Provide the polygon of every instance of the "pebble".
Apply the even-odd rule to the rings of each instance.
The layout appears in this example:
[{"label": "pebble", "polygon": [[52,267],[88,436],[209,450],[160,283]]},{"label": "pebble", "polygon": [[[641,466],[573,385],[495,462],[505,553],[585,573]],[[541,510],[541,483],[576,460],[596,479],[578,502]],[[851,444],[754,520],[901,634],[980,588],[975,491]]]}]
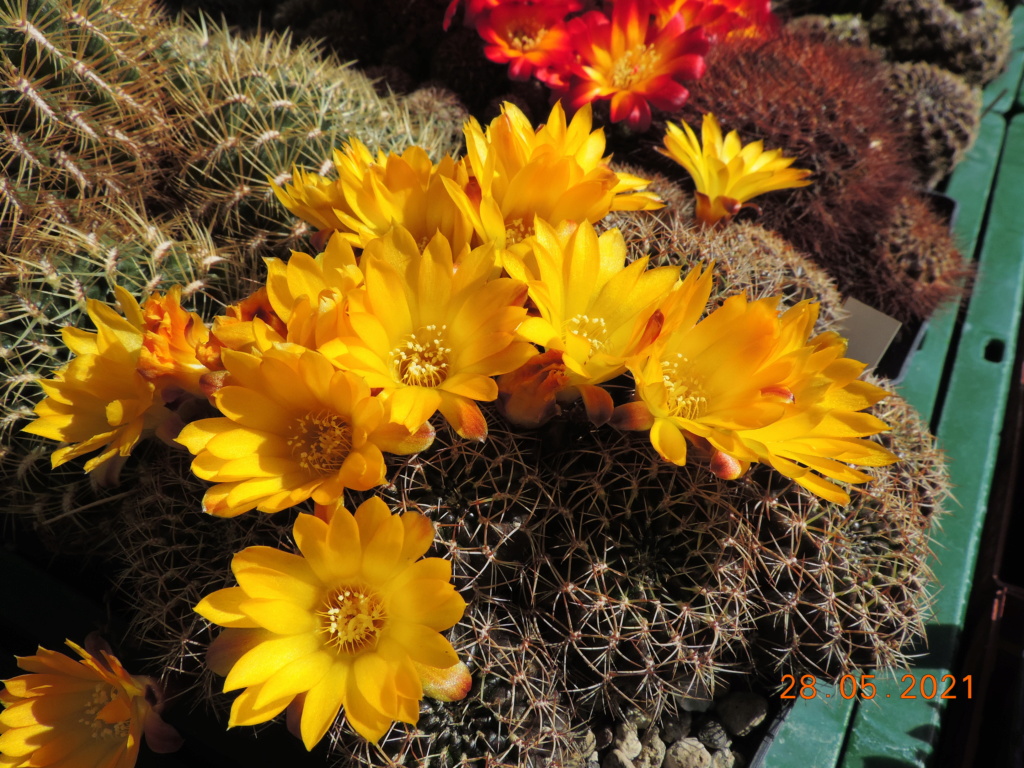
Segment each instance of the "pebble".
[{"label": "pebble", "polygon": [[642,751],[634,762],[634,768],[661,768],[667,749],[665,742],[661,739],[658,727],[649,727],[641,739]]},{"label": "pebble", "polygon": [[697,737],[709,750],[727,750],[731,745],[731,739],[720,721],[713,718],[709,718],[698,728]]},{"label": "pebble", "polygon": [[642,752],[642,745],[639,738],[636,725],[628,722],[618,722],[615,727],[615,737],[614,744],[615,750],[622,752],[629,760],[636,758]]},{"label": "pebble", "polygon": [[709,768],[734,768],[735,764],[735,758],[734,753],[727,749],[722,749],[714,752],[711,757]]},{"label": "pebble", "polygon": [[749,692],[734,692],[727,695],[717,704],[716,708],[723,724],[729,732],[736,736],[745,736],[754,728],[765,720],[768,708],[767,699],[757,694]]},{"label": "pebble", "polygon": [[635,768],[630,758],[625,755],[620,749],[613,749],[605,755],[603,762],[601,764],[601,768]]},{"label": "pebble", "polygon": [[665,743],[670,744],[683,738],[689,736],[692,723],[692,717],[689,712],[681,711],[677,719],[668,719],[662,722],[661,737]]},{"label": "pebble", "polygon": [[672,743],[667,749],[662,768],[709,768],[711,761],[711,755],[701,742],[694,738],[685,738]]}]

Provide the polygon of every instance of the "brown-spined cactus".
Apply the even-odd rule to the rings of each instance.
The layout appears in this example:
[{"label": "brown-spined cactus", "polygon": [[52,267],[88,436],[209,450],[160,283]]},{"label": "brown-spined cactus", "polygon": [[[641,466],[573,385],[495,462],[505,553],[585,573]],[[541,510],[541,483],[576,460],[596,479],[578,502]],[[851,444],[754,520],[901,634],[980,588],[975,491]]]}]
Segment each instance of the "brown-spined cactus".
[{"label": "brown-spined cactus", "polygon": [[293,46],[288,34],[243,38],[224,28],[210,27],[205,22],[173,30],[163,49],[173,82],[172,95],[182,129],[181,142],[189,150],[174,186],[192,212],[220,240],[239,243],[254,255],[279,255],[282,248],[304,249],[308,226],[284,214],[271,189],[268,177],[280,184],[289,182],[294,165],[323,174],[331,172],[332,151],[353,136],[373,150],[400,149],[417,143],[435,158],[455,149],[451,142],[458,127],[448,122],[456,118],[449,111],[438,115],[396,96],[379,96],[371,80],[354,67],[321,57],[311,43]]},{"label": "brown-spined cactus", "polygon": [[962,76],[970,84],[983,86],[995,79],[1006,66],[1012,46],[1012,28],[1007,9],[1000,0],[885,0],[868,21],[872,42],[885,48],[892,59],[899,61],[923,61],[935,64]]},{"label": "brown-spined cactus", "polygon": [[810,14],[791,19],[787,24],[787,29],[806,36],[818,42],[832,42],[862,46],[870,44],[870,35],[864,19],[856,14],[834,15]]},{"label": "brown-spined cactus", "polygon": [[924,187],[933,188],[962,160],[976,139],[980,124],[982,101],[980,89],[939,65],[922,62],[894,63],[890,68],[889,82],[886,91],[891,98],[910,138],[916,149],[910,158],[920,172]]},{"label": "brown-spined cactus", "polygon": [[67,220],[77,199],[153,192],[166,168],[164,157],[171,148],[173,127],[164,90],[164,66],[154,52],[164,20],[157,5],[149,0],[131,0],[75,2],[68,0],[3,0],[0,4],[0,125],[0,220],[4,234],[0,245],[13,253],[21,231],[36,215]]}]

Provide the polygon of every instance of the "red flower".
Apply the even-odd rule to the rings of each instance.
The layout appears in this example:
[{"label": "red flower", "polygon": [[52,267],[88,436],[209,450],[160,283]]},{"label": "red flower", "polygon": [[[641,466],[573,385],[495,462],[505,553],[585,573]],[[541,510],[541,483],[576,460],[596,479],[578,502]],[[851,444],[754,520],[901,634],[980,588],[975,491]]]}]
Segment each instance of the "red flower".
[{"label": "red flower", "polygon": [[656,0],[657,9],[656,13],[661,24],[676,16],[681,16],[687,28],[702,26],[709,39],[714,42],[736,35],[748,35],[760,33],[772,34],[779,28],[779,22],[772,12],[770,0]]},{"label": "red flower", "polygon": [[609,99],[611,103],[611,118],[615,123],[624,120],[634,129],[644,132],[651,123],[651,106],[668,111],[679,110],[690,94],[680,81],[700,78],[704,71],[708,42],[702,27],[688,27],[682,15],[675,15],[662,24],[653,19],[651,3],[647,0],[615,0],[610,19],[600,12],[591,12],[572,20],[569,27],[579,59],[565,96],[567,102],[574,110],[591,101]]},{"label": "red flower", "polygon": [[483,50],[487,58],[496,63],[509,63],[509,76],[512,80],[525,81],[532,75],[554,88],[564,87],[564,76],[571,67],[573,60],[570,38],[565,23],[566,15],[581,8],[577,0],[543,0],[539,3],[528,0],[514,0],[502,3],[478,16],[476,26],[478,32],[487,44]]}]

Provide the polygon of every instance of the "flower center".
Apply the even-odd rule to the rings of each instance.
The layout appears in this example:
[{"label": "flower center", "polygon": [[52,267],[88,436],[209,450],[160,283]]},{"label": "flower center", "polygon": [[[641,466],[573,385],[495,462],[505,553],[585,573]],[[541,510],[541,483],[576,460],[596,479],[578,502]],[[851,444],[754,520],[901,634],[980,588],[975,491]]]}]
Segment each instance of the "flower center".
[{"label": "flower center", "polygon": [[689,360],[681,354],[676,354],[675,359],[666,360],[661,363],[663,378],[666,389],[666,401],[670,416],[691,420],[699,419],[708,412],[708,400],[703,391],[703,381],[692,372],[692,367]]},{"label": "flower center", "polygon": [[338,472],[352,449],[352,431],[350,425],[339,415],[326,410],[318,413],[304,415],[295,422],[292,436],[286,441],[294,457],[302,468],[324,475]]},{"label": "flower center", "polygon": [[449,372],[449,356],[452,350],[444,345],[447,326],[427,325],[417,330],[391,352],[390,359],[393,374],[397,380],[409,386],[437,387],[447,379]]},{"label": "flower center", "polygon": [[512,220],[505,225],[506,235],[506,248],[518,243],[535,234],[533,224],[525,222],[523,218],[519,217]]},{"label": "flower center", "polygon": [[99,683],[95,686],[82,711],[82,715],[77,722],[91,729],[91,739],[114,739],[122,741],[127,738],[129,730],[129,721],[123,721],[112,723],[108,723],[95,717],[100,711],[116,698],[117,692],[112,685],[105,683]]},{"label": "flower center", "polygon": [[525,52],[533,50],[547,29],[535,22],[531,23],[527,22],[522,25],[509,30],[508,39],[509,47],[513,49]]},{"label": "flower center", "polygon": [[654,46],[648,45],[639,45],[628,50],[613,66],[610,79],[612,86],[620,90],[632,90],[633,86],[650,78],[660,62],[660,55]]},{"label": "flower center", "polygon": [[375,593],[361,586],[346,586],[333,591],[324,602],[322,609],[315,613],[320,621],[320,632],[326,635],[326,643],[344,653],[353,654],[375,647],[387,619],[382,601]]},{"label": "flower center", "polygon": [[605,345],[608,333],[605,319],[601,317],[593,317],[580,313],[565,321],[563,328],[564,333],[573,334],[588,341],[590,345],[590,356],[601,350]]}]

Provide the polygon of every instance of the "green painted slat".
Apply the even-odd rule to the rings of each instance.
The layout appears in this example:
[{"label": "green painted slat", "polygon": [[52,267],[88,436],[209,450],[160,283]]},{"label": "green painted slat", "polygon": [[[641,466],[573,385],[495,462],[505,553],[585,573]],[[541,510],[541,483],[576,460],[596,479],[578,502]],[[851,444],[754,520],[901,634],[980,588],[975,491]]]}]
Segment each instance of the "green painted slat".
[{"label": "green painted slat", "polygon": [[791,768],[798,766],[805,768],[827,768],[836,765],[853,712],[855,702],[836,695],[834,687],[818,682],[818,696],[812,699],[798,699],[784,722],[762,764],[763,768]]},{"label": "green painted slat", "polygon": [[1024,7],[1017,6],[1012,15],[1014,45],[1007,69],[983,90],[983,110],[991,110],[1000,113],[1006,113],[1015,102],[1021,103],[1020,89],[1024,67],[1024,47],[1020,44],[1024,39]]},{"label": "green painted slat", "polygon": [[[966,317],[938,431],[940,442],[950,457],[950,470],[956,501],[936,538],[935,575],[941,587],[935,606],[935,615],[928,628],[929,650],[913,673],[919,679],[929,672],[938,678],[951,673],[970,590],[999,445],[1024,299],[1024,219],[1019,215],[1024,205],[1024,118],[1012,119],[993,195],[993,203],[981,253],[978,274]],[[901,766],[925,766],[932,751],[945,701],[891,698],[872,705],[861,705],[856,712],[842,768],[871,768],[886,760],[899,760]]]},{"label": "green painted slat", "polygon": [[[967,258],[974,258],[990,193],[1006,131],[1006,124],[1002,116],[992,113],[983,118],[978,138],[970,153],[957,168],[950,179],[946,193],[959,203],[955,232],[958,245]],[[950,303],[940,308],[930,319],[922,345],[911,358],[905,378],[899,389],[901,395],[917,409],[926,423],[930,423],[941,383],[944,368],[959,309],[957,304]]]}]

